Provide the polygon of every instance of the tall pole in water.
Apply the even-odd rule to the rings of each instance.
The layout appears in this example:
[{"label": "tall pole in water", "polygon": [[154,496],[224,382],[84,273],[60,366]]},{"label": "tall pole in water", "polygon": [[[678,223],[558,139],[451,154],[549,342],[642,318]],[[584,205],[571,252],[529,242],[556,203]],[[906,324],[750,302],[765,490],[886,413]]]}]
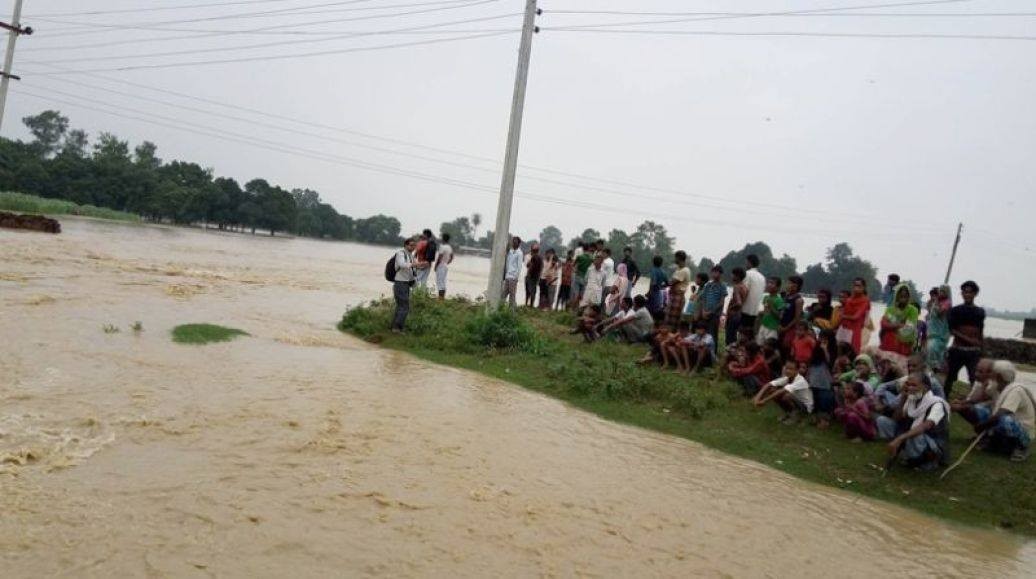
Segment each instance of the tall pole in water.
[{"label": "tall pole in water", "polygon": [[[16,41],[18,37],[23,31],[20,26],[20,17],[23,0],[15,0],[14,9],[12,19],[10,26],[4,26],[8,31],[8,39],[2,73],[0,80],[0,126],[1,128],[4,114],[6,101],[13,62],[13,58]],[[25,33],[31,34],[31,30],[26,30]]]},{"label": "tall pole in water", "polygon": [[492,247],[491,266],[487,292],[487,304],[492,309],[496,309],[501,302],[504,271],[507,248],[510,242],[510,222],[519,148],[521,127],[531,50],[532,38],[535,31],[535,18],[537,14],[537,0],[526,0],[523,26],[514,88],[504,164]]},{"label": "tall pole in water", "polygon": [[958,247],[961,239],[962,223],[958,223],[958,227],[956,237],[954,242],[950,260],[944,281],[944,285],[949,283],[949,281],[953,267]]}]

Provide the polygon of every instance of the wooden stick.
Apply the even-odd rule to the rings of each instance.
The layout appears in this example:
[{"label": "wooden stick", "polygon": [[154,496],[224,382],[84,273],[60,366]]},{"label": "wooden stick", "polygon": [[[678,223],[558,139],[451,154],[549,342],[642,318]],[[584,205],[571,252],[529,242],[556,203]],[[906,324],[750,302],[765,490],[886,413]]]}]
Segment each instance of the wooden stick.
[{"label": "wooden stick", "polygon": [[940,476],[940,480],[944,479],[947,475],[950,472],[962,464],[968,455],[985,435],[989,431],[986,430],[979,434],[957,461],[946,469]]}]

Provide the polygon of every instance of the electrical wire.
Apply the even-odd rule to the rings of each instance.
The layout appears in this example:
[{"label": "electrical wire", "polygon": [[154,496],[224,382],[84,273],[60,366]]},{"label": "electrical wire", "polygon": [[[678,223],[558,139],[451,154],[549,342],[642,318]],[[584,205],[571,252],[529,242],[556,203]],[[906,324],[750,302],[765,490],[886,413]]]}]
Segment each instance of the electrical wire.
[{"label": "electrical wire", "polygon": [[237,5],[252,5],[259,4],[280,3],[290,0],[235,0],[227,2],[211,2],[196,4],[185,5],[181,4],[168,6],[144,7],[125,9],[98,10],[78,12],[68,12],[32,14],[32,17],[51,17],[103,15],[106,14],[119,14],[160,11],[204,8],[221,7]]},{"label": "electrical wire", "polygon": [[[306,121],[287,116],[171,90],[109,76],[92,75],[101,80],[223,108],[287,122],[300,126],[337,132],[385,143],[492,164],[494,173],[500,171],[500,160],[496,158],[469,154],[461,151],[436,147],[395,138],[391,138],[346,128]],[[522,164],[521,178],[548,182],[552,180],[527,174],[531,171],[625,188],[626,190],[651,191],[679,197],[681,202],[689,198],[722,203],[735,203],[739,208],[745,205],[725,197],[651,186],[612,179],[607,179],[561,170]],[[791,210],[798,214],[814,214],[827,220],[839,215],[857,218],[862,216],[856,213],[843,213],[826,209],[801,208],[763,202],[752,202],[753,207],[786,211]],[[431,162],[443,162],[432,157],[399,151],[395,153]],[[63,77],[47,77],[51,80],[57,80],[100,90],[111,90],[92,85],[70,81]],[[580,188],[594,187],[581,183],[565,183],[569,187]],[[48,67],[74,73],[74,69],[49,64]],[[888,217],[877,215],[862,215],[869,223],[874,219]],[[444,162],[444,163],[473,169],[473,165]],[[386,152],[394,150],[381,147],[373,149]],[[130,97],[149,101],[146,97],[134,96]],[[151,102],[170,103],[156,99]],[[126,97],[131,93],[118,92]],[[351,143],[358,147],[369,146]],[[903,226],[916,227],[915,223]]]},{"label": "electrical wire", "polygon": [[[282,46],[322,43],[361,37],[419,32],[442,27],[485,22],[520,16],[520,12],[503,14],[435,23],[396,29],[359,32],[339,33],[330,37],[260,43],[255,44],[226,47],[204,48],[150,53],[72,58],[46,61],[26,61],[36,64],[65,64],[81,62],[93,62],[145,58],[156,58],[197,54],[205,54],[232,51],[261,49]],[[480,4],[499,0],[481,0]],[[517,32],[521,29],[509,30],[502,32]],[[476,31],[461,31],[463,34]]]},{"label": "electrical wire", "polygon": [[[187,62],[179,62],[160,64],[138,65],[105,68],[87,69],[76,71],[78,73],[87,73],[110,72],[150,69],[178,68],[222,64],[281,60],[374,51],[416,46],[447,43],[501,36],[515,33],[510,31],[491,32],[425,40],[371,46],[347,48],[301,53],[234,58]],[[53,76],[73,73],[55,72],[37,73],[42,76]],[[34,61],[29,64],[47,64]]]},{"label": "electrical wire", "polygon": [[[41,46],[34,45],[26,48],[33,53],[69,50],[83,50],[116,46],[183,40],[193,40],[221,36],[277,35],[318,36],[328,36],[348,33],[344,31],[330,32],[288,30],[309,26],[317,26],[347,21],[351,19],[330,19],[295,23],[280,23],[275,25],[248,29],[209,29],[203,30],[183,29],[191,34],[170,36],[137,38],[73,45]],[[359,11],[366,10],[466,3],[472,0],[451,0],[445,1],[389,5],[374,7],[351,8],[317,12],[307,12],[301,14],[312,14],[326,12]],[[159,31],[178,31],[175,29],[167,29],[163,28]]]},{"label": "electrical wire", "polygon": [[818,38],[917,39],[950,39],[1016,41],[1036,41],[1036,36],[1008,35],[911,33],[836,33],[814,32],[782,31],[731,32],[717,31],[681,30],[606,29],[589,29],[570,27],[542,27],[541,31],[589,33],[601,33],[668,36],[706,36],[729,37],[795,37]]},{"label": "electrical wire", "polygon": [[887,18],[952,18],[956,17],[969,18],[1002,17],[1029,17],[1036,16],[1036,12],[955,12],[951,13],[925,12],[904,13],[900,12],[885,13],[881,12],[867,13],[770,13],[748,12],[653,12],[602,10],[562,10],[544,9],[543,14],[560,15],[625,15],[658,16],[735,16],[755,17],[759,16],[792,17],[849,18],[864,17]]}]

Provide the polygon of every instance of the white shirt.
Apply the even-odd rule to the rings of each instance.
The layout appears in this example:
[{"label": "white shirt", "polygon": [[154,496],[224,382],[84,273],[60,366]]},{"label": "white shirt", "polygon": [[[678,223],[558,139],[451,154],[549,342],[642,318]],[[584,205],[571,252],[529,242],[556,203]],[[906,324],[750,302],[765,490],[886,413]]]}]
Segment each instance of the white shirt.
[{"label": "white shirt", "polygon": [[807,412],[812,412],[814,403],[812,392],[808,383],[800,373],[793,381],[789,381],[787,377],[783,376],[769,383],[770,386],[781,387],[797,399],[807,410]]},{"label": "white shirt", "polygon": [[603,288],[605,287],[606,277],[603,269],[598,269],[592,265],[587,272],[587,284],[584,292],[584,296],[580,305],[585,306],[595,304],[600,304],[603,294]]},{"label": "white shirt", "polygon": [[518,280],[524,263],[524,256],[520,248],[518,249],[510,249],[507,254],[505,270],[505,279],[510,280]]},{"label": "white shirt", "polygon": [[608,257],[603,260],[601,269],[605,275],[605,284],[608,286],[614,285],[615,269],[615,265],[614,260],[610,257]]},{"label": "white shirt", "polygon": [[1028,433],[1031,438],[1036,436],[1036,408],[1033,404],[1033,399],[1022,384],[1016,382],[1007,386],[999,396],[993,409],[994,413],[1002,409],[1013,413],[1015,419]]},{"label": "white shirt", "polygon": [[443,268],[447,268],[453,255],[453,250],[451,246],[447,243],[443,243],[439,248],[438,253],[440,266],[439,267]]},{"label": "white shirt", "polygon": [[757,315],[760,311],[766,283],[765,277],[759,272],[757,268],[752,268],[747,271],[745,281],[748,291],[745,298],[742,312],[747,315],[753,316]]},{"label": "white shirt", "polygon": [[413,256],[405,249],[401,249],[396,253],[395,260],[395,264],[396,272],[395,281],[402,282],[407,282],[414,281],[416,276],[413,267]]}]

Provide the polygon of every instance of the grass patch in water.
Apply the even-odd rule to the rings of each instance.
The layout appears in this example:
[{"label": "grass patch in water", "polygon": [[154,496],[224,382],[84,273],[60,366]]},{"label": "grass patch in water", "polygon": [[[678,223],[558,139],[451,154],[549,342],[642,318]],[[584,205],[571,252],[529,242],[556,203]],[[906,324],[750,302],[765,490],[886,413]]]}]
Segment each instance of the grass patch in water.
[{"label": "grass patch in water", "polygon": [[104,219],[123,221],[140,221],[140,217],[135,214],[89,205],[82,205],[66,200],[47,198],[15,192],[0,192],[0,210],[12,211],[22,213],[50,215],[76,215]]},{"label": "grass patch in water", "polygon": [[175,327],[172,331],[172,338],[174,342],[185,344],[203,344],[215,342],[223,342],[232,340],[239,336],[246,336],[250,334],[242,330],[211,324],[186,324]]},{"label": "grass patch in water", "polygon": [[[482,373],[555,397],[605,418],[690,439],[727,453],[759,462],[803,479],[872,497],[961,523],[1002,528],[1028,536],[1036,536],[1036,494],[1029,492],[1036,477],[1036,458],[1020,464],[976,451],[943,481],[934,473],[921,473],[894,467],[884,478],[881,467],[887,457],[884,442],[854,444],[845,439],[839,424],[824,432],[806,423],[787,427],[777,423],[779,412],[772,406],[756,411],[731,381],[709,374],[688,378],[652,367],[637,367],[634,362],[644,354],[645,348],[601,341],[590,345],[566,332],[575,322],[571,313],[527,311],[486,314],[484,305],[457,298],[440,302],[420,291],[415,292],[406,334],[396,336],[388,331],[394,306],[391,300],[374,301],[348,310],[338,325],[339,329],[391,349],[408,352],[426,360]],[[951,422],[951,448],[954,460],[966,447],[973,431],[956,415]]]}]

